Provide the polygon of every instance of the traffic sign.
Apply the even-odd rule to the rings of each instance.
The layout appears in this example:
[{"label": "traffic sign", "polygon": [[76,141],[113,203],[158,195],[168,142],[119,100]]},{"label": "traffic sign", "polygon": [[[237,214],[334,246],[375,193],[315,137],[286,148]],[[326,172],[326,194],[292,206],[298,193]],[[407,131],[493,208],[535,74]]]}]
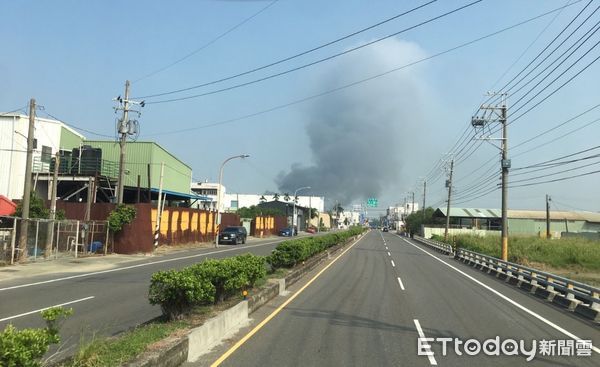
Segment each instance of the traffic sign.
[{"label": "traffic sign", "polygon": [[374,208],[378,206],[378,199],[374,198],[368,198],[367,202],[367,206],[369,207],[373,207]]}]

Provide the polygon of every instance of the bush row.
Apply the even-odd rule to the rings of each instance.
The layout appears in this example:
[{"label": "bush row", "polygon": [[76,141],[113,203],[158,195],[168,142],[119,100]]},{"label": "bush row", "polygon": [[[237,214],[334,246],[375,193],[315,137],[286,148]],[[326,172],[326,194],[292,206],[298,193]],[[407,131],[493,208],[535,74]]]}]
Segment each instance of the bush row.
[{"label": "bush row", "polygon": [[266,260],[273,269],[293,266],[328,248],[345,241],[349,238],[363,232],[363,227],[352,227],[348,230],[316,237],[303,238],[285,241],[278,245],[269,257],[264,257],[247,254],[218,260],[212,259],[178,270],[161,271],[153,274],[149,291],[149,300],[151,304],[160,306],[164,315],[170,319],[178,319],[195,307],[200,306],[219,303],[234,295],[239,294],[244,290],[253,287],[258,280],[266,276]]},{"label": "bush row", "polygon": [[164,315],[171,319],[177,319],[196,306],[201,306],[221,302],[231,296],[253,286],[260,279],[266,277],[265,257],[248,254],[238,256],[218,260],[212,259],[178,270],[160,271],[152,275],[149,293],[149,302],[154,305],[160,305]]},{"label": "bush row", "polygon": [[284,241],[275,248],[270,256],[267,257],[267,262],[274,268],[287,268],[292,267],[329,248],[345,241],[351,237],[359,234],[363,232],[365,228],[356,226],[358,227],[351,227],[348,231],[333,233],[317,237],[302,238]]}]

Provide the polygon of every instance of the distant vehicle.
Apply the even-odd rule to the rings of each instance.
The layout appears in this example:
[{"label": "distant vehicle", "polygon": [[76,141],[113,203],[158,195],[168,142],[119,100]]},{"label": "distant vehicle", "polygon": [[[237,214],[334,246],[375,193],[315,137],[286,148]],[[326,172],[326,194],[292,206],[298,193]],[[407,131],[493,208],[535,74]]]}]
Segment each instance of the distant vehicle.
[{"label": "distant vehicle", "polygon": [[[285,228],[284,228],[279,231],[279,235],[282,236],[287,237],[291,237],[292,235],[292,227],[287,227]],[[299,233],[297,233],[297,228],[294,228],[293,233],[294,237],[295,236]]]},{"label": "distant vehicle", "polygon": [[236,245],[241,244],[245,244],[247,236],[247,231],[245,227],[241,226],[231,226],[224,229],[219,235],[219,243],[231,243]]},{"label": "distant vehicle", "polygon": [[388,227],[383,227],[382,231],[384,232],[388,232],[389,231]]},{"label": "distant vehicle", "polygon": [[312,226],[308,228],[307,227],[306,232],[311,233],[313,234],[317,232],[317,228]]}]

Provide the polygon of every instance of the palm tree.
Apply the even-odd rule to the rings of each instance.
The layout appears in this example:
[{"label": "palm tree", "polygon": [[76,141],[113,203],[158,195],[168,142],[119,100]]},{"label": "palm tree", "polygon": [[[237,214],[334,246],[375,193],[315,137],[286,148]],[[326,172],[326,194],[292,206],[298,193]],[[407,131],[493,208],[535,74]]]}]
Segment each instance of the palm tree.
[{"label": "palm tree", "polygon": [[278,193],[276,193],[273,195],[273,199],[276,201],[278,201],[280,196]]},{"label": "palm tree", "polygon": [[288,193],[284,193],[284,201],[290,201],[290,195]]},{"label": "palm tree", "polygon": [[267,200],[263,194],[259,199],[260,202],[263,203],[267,201]]}]

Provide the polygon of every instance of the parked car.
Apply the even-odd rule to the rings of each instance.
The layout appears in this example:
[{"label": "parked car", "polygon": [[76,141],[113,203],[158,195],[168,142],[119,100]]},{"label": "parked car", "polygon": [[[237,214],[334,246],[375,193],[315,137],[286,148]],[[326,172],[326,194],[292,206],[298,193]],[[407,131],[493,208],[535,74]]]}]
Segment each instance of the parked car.
[{"label": "parked car", "polygon": [[383,227],[382,231],[384,232],[388,232],[389,231],[388,227]]},{"label": "parked car", "polygon": [[309,226],[306,230],[306,232],[311,233],[313,234],[317,232],[317,228],[312,226],[310,228]]},{"label": "parked car", "polygon": [[219,235],[219,244],[224,243],[231,243],[236,245],[240,244],[245,244],[247,236],[247,231],[245,227],[241,226],[231,226],[224,229]]},{"label": "parked car", "polygon": [[[292,227],[287,227],[285,228],[284,228],[279,231],[279,235],[282,236],[287,237],[291,237],[292,235]],[[297,228],[294,227],[293,231],[293,235],[295,236],[299,233],[297,233]]]}]

